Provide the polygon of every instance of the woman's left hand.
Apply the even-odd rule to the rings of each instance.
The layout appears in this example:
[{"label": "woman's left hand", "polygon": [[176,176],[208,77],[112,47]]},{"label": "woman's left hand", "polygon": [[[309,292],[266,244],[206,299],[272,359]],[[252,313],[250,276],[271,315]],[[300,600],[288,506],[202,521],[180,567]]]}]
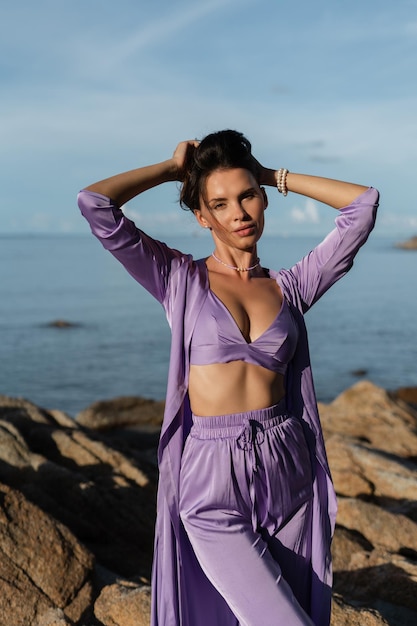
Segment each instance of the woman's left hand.
[{"label": "woman's left hand", "polygon": [[275,170],[270,169],[265,167],[252,155],[251,155],[257,171],[257,179],[260,186],[264,185],[269,186],[276,186]]}]

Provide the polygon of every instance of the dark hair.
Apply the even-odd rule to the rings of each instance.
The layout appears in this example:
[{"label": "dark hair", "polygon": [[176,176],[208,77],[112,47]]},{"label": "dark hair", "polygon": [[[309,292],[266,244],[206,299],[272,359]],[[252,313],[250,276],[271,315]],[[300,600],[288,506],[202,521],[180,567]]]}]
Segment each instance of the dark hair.
[{"label": "dark hair", "polygon": [[205,183],[208,176],[217,169],[243,168],[249,170],[258,181],[258,168],[256,160],[251,155],[251,143],[242,133],[232,130],[224,130],[209,134],[203,138],[197,148],[190,152],[185,166],[186,172],[180,193],[180,204],[183,209],[193,211],[199,208],[201,197],[205,198]]}]

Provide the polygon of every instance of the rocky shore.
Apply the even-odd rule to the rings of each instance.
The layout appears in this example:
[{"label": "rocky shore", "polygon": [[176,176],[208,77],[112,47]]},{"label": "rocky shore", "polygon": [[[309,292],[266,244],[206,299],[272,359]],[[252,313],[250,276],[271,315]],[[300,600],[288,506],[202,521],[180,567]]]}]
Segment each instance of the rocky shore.
[{"label": "rocky shore", "polygon": [[[150,591],[149,582],[152,552],[157,472],[156,449],[163,404],[138,398],[123,398],[94,404],[73,419],[60,411],[42,409],[25,400],[0,396],[0,626],[140,626],[149,624]],[[333,546],[335,578],[332,626],[409,626],[417,624],[417,391],[404,389],[391,394],[363,380],[346,391],[331,403],[320,407],[330,462],[339,499],[338,522]]]}]

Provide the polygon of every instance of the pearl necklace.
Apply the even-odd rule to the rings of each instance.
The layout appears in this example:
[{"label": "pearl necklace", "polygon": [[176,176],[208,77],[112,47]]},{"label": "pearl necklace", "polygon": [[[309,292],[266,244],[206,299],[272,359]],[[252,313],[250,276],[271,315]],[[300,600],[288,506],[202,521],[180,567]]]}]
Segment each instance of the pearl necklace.
[{"label": "pearl necklace", "polygon": [[224,262],[220,259],[213,253],[212,252],[212,257],[219,263],[230,269],[240,272],[245,272],[250,271],[256,268],[260,265],[260,261],[259,258],[258,258],[256,263],[252,266],[246,268],[230,265]]}]

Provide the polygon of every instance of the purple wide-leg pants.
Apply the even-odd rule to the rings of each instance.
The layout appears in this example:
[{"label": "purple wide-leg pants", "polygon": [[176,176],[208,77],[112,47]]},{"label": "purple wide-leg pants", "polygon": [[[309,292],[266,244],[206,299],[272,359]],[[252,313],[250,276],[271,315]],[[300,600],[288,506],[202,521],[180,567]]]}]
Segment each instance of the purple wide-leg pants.
[{"label": "purple wide-leg pants", "polygon": [[[282,402],[275,406],[245,413],[208,417],[193,416],[193,425],[183,453],[180,481],[180,513],[183,524],[202,570],[210,583],[207,593],[219,594],[225,599],[223,612],[212,626],[314,626],[310,618],[311,562],[312,487],[313,481],[311,459],[299,419],[285,413],[285,406]],[[206,624],[203,613],[195,625]]]}]

